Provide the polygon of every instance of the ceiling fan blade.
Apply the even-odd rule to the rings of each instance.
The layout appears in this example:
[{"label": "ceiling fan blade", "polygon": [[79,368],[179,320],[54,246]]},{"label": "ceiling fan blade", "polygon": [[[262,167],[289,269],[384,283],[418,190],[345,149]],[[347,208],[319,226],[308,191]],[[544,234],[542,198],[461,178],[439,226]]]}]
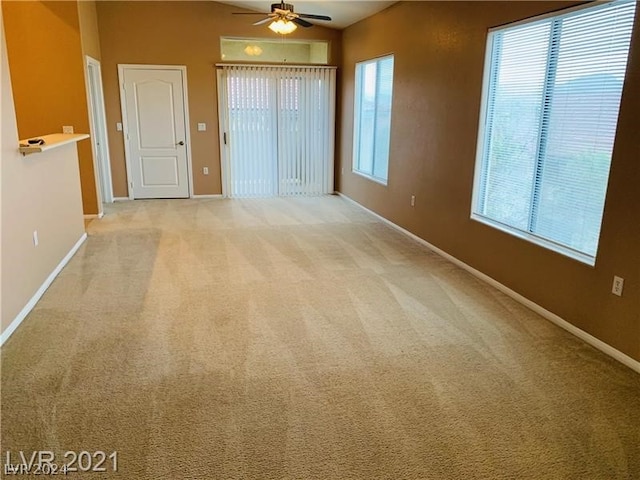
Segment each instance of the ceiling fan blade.
[{"label": "ceiling fan blade", "polygon": [[298,25],[306,28],[314,26],[313,25],[313,24],[302,19],[297,17],[295,18],[291,18],[293,19],[289,20]]},{"label": "ceiling fan blade", "polygon": [[311,19],[320,20],[331,21],[332,19],[331,17],[323,15],[307,14],[299,13],[301,14],[296,14],[301,18],[307,18]]},{"label": "ceiling fan blade", "polygon": [[274,19],[270,16],[267,17],[252,24],[252,25],[257,26],[262,25],[269,22],[273,20]]}]

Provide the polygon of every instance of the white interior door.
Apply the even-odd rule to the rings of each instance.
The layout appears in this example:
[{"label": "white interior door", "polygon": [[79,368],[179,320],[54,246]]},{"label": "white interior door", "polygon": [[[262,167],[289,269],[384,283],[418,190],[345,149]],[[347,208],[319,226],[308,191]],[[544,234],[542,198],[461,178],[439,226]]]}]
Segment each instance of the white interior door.
[{"label": "white interior door", "polygon": [[130,184],[130,198],[189,198],[189,177],[187,149],[188,145],[184,70],[180,67],[150,68],[143,66],[120,66],[122,91],[123,119],[127,141],[128,177]]},{"label": "white interior door", "polygon": [[91,137],[96,166],[96,172],[101,193],[101,199],[103,203],[113,203],[113,195],[107,133],[106,126],[106,120],[101,73],[100,62],[88,56],[87,57],[87,80],[90,111],[91,131]]}]

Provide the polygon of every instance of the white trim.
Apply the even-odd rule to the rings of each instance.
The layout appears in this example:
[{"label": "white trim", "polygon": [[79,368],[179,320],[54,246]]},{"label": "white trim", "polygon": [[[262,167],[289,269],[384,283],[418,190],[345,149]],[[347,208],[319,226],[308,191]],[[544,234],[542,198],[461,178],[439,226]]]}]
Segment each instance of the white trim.
[{"label": "white trim", "polygon": [[224,195],[220,194],[205,194],[201,195],[192,195],[191,198],[196,199],[216,198],[218,198],[216,199],[224,198]]},{"label": "white trim", "polygon": [[227,83],[223,75],[223,69],[216,69],[216,76],[218,96],[217,102],[218,110],[219,140],[220,159],[221,169],[221,188],[223,197],[228,197],[231,190],[229,183],[230,181],[229,150],[229,146],[225,141],[225,135],[227,135],[229,122],[228,115]]},{"label": "white trim", "polygon": [[191,153],[191,144],[189,107],[187,83],[187,67],[183,65],[157,65],[135,64],[118,64],[118,78],[120,95],[121,111],[121,118],[123,125],[123,141],[125,149],[125,160],[127,180],[128,200],[134,200],[135,198],[131,187],[132,181],[129,143],[128,136],[128,131],[129,133],[124,84],[124,73],[126,69],[153,70],[180,70],[182,74],[182,84],[185,134],[185,146],[187,165],[188,187],[188,196],[191,197],[193,191],[193,173]]},{"label": "white trim", "polygon": [[187,166],[189,197],[194,193],[193,166],[192,164],[191,147],[190,118],[189,109],[188,83],[187,78],[187,66],[180,66],[179,68],[182,72],[183,94],[183,107],[185,131],[185,145],[187,161]]},{"label": "white trim", "polygon": [[[113,202],[113,194],[112,179],[110,161],[110,154],[108,144],[108,136],[106,114],[101,73],[101,66],[100,61],[95,59],[88,55],[85,55],[85,74],[88,103],[90,109],[95,104],[99,110],[96,113],[99,117],[97,124],[95,126],[93,115],[89,115],[91,136],[91,142],[93,150],[95,165],[96,153],[97,149],[100,148],[100,161],[95,169],[97,180],[101,195],[99,209],[102,214],[102,202],[109,203]],[[92,74],[91,76],[92,67],[95,74],[95,85],[97,92],[96,98],[93,98],[91,86]],[[98,137],[102,139],[102,143],[98,148],[96,141]],[[96,130],[101,133],[96,135]]]},{"label": "white trim", "polygon": [[6,329],[2,333],[0,336],[0,345],[3,345],[5,342],[13,333],[35,306],[45,292],[60,272],[63,269],[87,238],[87,234],[85,232],[76,243],[50,274],[28,302]]},{"label": "white trim", "polygon": [[97,126],[93,116],[97,114],[94,108],[94,96],[92,93],[92,77],[90,74],[91,68],[96,66],[88,61],[91,57],[85,55],[85,61],[83,67],[83,71],[85,83],[85,91],[89,121],[90,141],[92,157],[91,160],[94,173],[94,186],[96,197],[98,213],[102,213],[103,209],[103,187],[101,183],[101,176],[100,172],[103,167],[96,160],[98,156],[97,137],[96,139]]},{"label": "white trim", "polygon": [[100,212],[99,214],[86,214],[84,215],[84,219],[88,220],[91,219],[100,219],[104,217],[104,212]]},{"label": "white trim", "polygon": [[127,187],[128,195],[127,199],[132,200],[134,199],[132,184],[132,180],[131,171],[132,171],[130,159],[131,157],[129,145],[128,130],[129,132],[126,104],[126,95],[124,85],[124,73],[125,65],[118,64],[118,77],[121,108],[121,118],[123,126],[122,132],[125,155],[125,162],[127,182]]},{"label": "white trim", "polygon": [[129,200],[131,199],[128,197],[114,197],[114,202],[130,201]]},{"label": "white trim", "polygon": [[430,243],[362,205],[356,201],[337,191],[339,196],[361,208],[388,225],[426,247],[481,280],[497,289],[519,303],[523,305],[592,346],[640,374],[640,361],[634,359],[558,316],[489,276],[472,267]]},{"label": "white trim", "polygon": [[[330,128],[328,150],[330,153],[329,166],[326,191],[330,192],[334,191],[335,185],[335,160],[336,114],[337,88],[337,72],[331,76],[330,87],[330,108],[328,120],[329,120],[329,130]],[[329,47],[328,54],[330,51]]]},{"label": "white trim", "polygon": [[215,63],[216,68],[232,67],[271,68],[279,68],[313,69],[332,69],[337,70],[337,66],[322,65],[314,64],[303,64],[299,65],[283,63],[264,64],[244,63]]}]

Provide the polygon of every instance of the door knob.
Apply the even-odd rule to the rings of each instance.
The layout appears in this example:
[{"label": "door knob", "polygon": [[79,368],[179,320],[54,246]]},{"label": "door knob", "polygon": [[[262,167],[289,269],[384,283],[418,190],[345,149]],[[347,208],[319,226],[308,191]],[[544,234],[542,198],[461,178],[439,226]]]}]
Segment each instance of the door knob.
[{"label": "door knob", "polygon": [[182,146],[184,145],[184,141],[180,141],[175,145],[179,145]]}]

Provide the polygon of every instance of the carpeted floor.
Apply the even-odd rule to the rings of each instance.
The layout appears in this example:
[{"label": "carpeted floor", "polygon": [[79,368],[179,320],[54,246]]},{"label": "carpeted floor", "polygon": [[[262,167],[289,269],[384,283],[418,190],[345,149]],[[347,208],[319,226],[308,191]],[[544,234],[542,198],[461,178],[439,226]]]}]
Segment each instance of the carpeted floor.
[{"label": "carpeted floor", "polygon": [[51,449],[61,462],[64,451],[117,452],[117,473],[107,459],[107,473],[68,474],[70,478],[196,479],[640,479],[640,376],[560,329],[338,197],[302,199],[134,201],[111,205],[104,219],[90,222],[89,238],[2,350],[2,455]]}]

